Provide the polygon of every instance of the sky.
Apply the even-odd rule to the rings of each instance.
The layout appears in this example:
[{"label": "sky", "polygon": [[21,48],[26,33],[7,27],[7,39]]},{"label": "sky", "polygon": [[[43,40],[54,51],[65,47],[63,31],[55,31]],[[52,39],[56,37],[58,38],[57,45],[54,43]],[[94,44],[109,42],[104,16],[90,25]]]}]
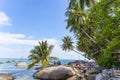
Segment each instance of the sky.
[{"label": "sky", "polygon": [[50,45],[54,45],[53,51],[52,51],[51,55],[54,56],[55,56],[61,59],[84,59],[84,58],[76,53],[72,52],[66,52],[61,49],[60,46],[62,43],[61,39],[65,36],[68,35],[73,35],[69,31],[65,29],[66,25],[65,18],[66,20],[65,13],[69,2],[68,1],[70,0],[0,0],[0,58],[22,58],[20,57],[26,58],[30,54],[30,50],[34,48],[34,46],[38,44],[38,41],[47,40]]}]

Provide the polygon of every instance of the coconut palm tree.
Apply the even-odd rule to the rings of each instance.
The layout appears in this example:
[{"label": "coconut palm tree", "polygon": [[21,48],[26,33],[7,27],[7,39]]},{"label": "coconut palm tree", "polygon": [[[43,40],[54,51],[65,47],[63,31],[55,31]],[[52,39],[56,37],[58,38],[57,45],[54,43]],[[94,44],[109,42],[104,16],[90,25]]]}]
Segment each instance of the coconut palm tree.
[{"label": "coconut palm tree", "polygon": [[[96,43],[98,47],[102,50],[103,50],[101,46],[97,44],[97,43],[93,37],[91,37],[92,30],[91,32],[92,28],[91,27],[87,25],[86,21],[90,19],[87,19],[87,14],[88,16],[89,11],[86,11],[84,7],[86,6],[89,7],[96,3],[95,0],[70,0],[70,2],[68,8],[66,12],[66,16],[69,18],[65,21],[67,21],[67,24],[66,29],[69,29],[71,33],[72,32],[73,32],[77,38],[79,42],[77,43],[79,43],[86,46],[87,48],[86,43],[85,43],[81,40],[85,39],[89,39],[87,41],[91,40],[90,41],[89,43],[92,43],[96,45]],[[78,46],[80,45],[78,44],[77,44]]]},{"label": "coconut palm tree", "polygon": [[29,69],[35,65],[37,63],[41,62],[42,64],[42,68],[45,68],[48,63],[49,63],[49,59],[47,58],[51,58],[58,59],[55,57],[50,57],[50,54],[54,46],[52,45],[48,45],[47,41],[46,41],[39,42],[39,45],[35,46],[34,49],[33,49],[30,51],[31,53],[28,57],[29,60],[31,60],[31,62],[28,66],[28,70]]},{"label": "coconut palm tree", "polygon": [[94,3],[95,5],[95,0],[70,0],[70,2],[68,8],[66,12],[66,16],[69,18],[65,21],[67,21],[67,24],[66,29],[69,29],[71,33],[72,32],[73,32],[77,35],[79,34],[77,33],[84,34],[91,40],[95,43],[97,42],[87,33],[87,32],[85,28],[86,24],[87,14],[88,10],[87,12],[84,7],[86,6],[89,7],[93,5]]},{"label": "coconut palm tree", "polygon": [[62,49],[66,51],[69,50],[67,51],[73,50],[74,45],[73,47],[73,45],[72,38],[68,36],[65,36],[62,40],[63,44],[61,46]]},{"label": "coconut palm tree", "polygon": [[[96,3],[97,0],[70,0],[69,5],[65,14],[66,14],[67,18],[67,24],[66,29],[69,29],[71,33],[72,31],[75,35],[77,39],[77,50],[78,50],[77,53],[79,53],[78,51],[82,51],[87,52],[89,53],[89,49],[88,45],[82,40],[85,39],[88,43],[88,40],[90,44],[93,43],[93,44],[97,44],[97,43],[94,39],[90,34],[91,34],[91,27],[90,29],[86,28],[87,24],[86,26],[86,21],[88,20],[87,18],[89,11],[86,9],[89,9],[92,5]],[[83,45],[87,48],[82,48],[84,47],[81,45]],[[101,48],[99,45],[98,46]],[[74,50],[73,48],[72,50]]]},{"label": "coconut palm tree", "polygon": [[76,52],[74,45],[73,47],[73,42],[71,37],[67,36],[63,36],[65,37],[62,39],[63,44],[62,42],[61,48],[66,51],[73,51],[83,56],[84,56],[84,55],[77,51]]}]

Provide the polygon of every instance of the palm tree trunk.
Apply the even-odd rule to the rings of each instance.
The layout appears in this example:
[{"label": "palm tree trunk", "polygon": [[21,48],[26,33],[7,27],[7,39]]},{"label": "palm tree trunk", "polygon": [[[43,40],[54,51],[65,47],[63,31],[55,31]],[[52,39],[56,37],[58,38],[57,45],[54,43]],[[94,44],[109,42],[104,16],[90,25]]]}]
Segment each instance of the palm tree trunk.
[{"label": "palm tree trunk", "polygon": [[84,55],[77,51],[73,49],[73,51],[85,57]]},{"label": "palm tree trunk", "polygon": [[96,44],[97,42],[90,36],[88,34],[82,27],[81,29],[86,36]]},{"label": "palm tree trunk", "polygon": [[88,34],[82,27],[81,29],[86,36],[92,41],[93,41],[93,43],[97,44],[100,49],[103,50],[103,48],[99,45],[97,43],[93,38],[89,35]]},{"label": "palm tree trunk", "polygon": [[[83,55],[86,59],[86,56],[83,54],[82,54],[79,52],[73,49],[73,51],[81,55],[82,57]],[[87,59],[88,59],[89,58],[87,58]]]}]

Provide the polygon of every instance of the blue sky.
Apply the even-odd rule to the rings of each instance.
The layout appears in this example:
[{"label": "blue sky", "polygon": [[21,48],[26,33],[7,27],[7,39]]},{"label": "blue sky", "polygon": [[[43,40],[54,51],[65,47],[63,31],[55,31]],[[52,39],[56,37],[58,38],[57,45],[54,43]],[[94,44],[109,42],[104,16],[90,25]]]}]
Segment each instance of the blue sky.
[{"label": "blue sky", "polygon": [[43,40],[48,40],[49,44],[51,44],[55,45],[55,46],[51,54],[51,55],[64,59],[84,59],[81,56],[73,52],[65,52],[60,48],[61,40],[65,35],[72,35],[69,31],[65,29],[66,25],[65,18],[66,20],[65,14],[64,14],[68,5],[68,1],[70,0],[0,0],[0,57],[3,58],[7,57],[16,58],[16,57],[18,58],[22,57],[22,56],[26,58],[30,53],[29,52],[36,44],[37,46],[37,42]]}]

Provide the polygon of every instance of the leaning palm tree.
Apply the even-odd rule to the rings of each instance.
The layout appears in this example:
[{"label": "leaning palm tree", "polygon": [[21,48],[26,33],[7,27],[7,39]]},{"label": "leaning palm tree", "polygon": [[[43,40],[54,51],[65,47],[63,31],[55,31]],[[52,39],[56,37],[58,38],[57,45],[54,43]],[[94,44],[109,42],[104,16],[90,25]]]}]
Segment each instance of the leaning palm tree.
[{"label": "leaning palm tree", "polygon": [[[87,19],[87,14],[88,16],[89,11],[86,11],[84,7],[87,6],[89,7],[96,3],[95,0],[70,0],[70,2],[66,12],[66,16],[69,18],[65,21],[67,21],[67,24],[66,29],[69,29],[71,33],[72,31],[78,39],[79,37],[80,42],[82,42],[81,39],[86,38],[88,38],[92,43],[97,44],[97,43],[93,37],[92,38],[90,34],[92,33],[91,30],[92,30],[90,26],[89,25],[89,29],[85,27],[88,27],[86,21],[90,19]],[[101,46],[100,45],[96,45],[102,50],[103,50]],[[87,45],[85,43],[82,44]]]},{"label": "leaning palm tree", "polygon": [[96,3],[96,0],[70,0],[70,2],[66,12],[66,16],[69,18],[66,20],[67,22],[66,30],[67,29],[71,30],[69,31],[75,33],[77,35],[79,34],[77,33],[84,34],[89,38],[89,39],[95,43],[97,42],[87,33],[85,28],[86,24],[87,15],[88,11],[85,10],[85,6],[89,7]]},{"label": "leaning palm tree", "polygon": [[41,62],[42,66],[42,68],[45,68],[46,66],[49,62],[49,58],[51,58],[58,59],[55,57],[50,57],[50,54],[54,46],[52,45],[48,45],[47,41],[43,41],[38,43],[40,44],[36,46],[35,45],[34,50],[33,48],[30,52],[32,53],[28,56],[29,61],[30,59],[31,61],[32,62],[28,65],[28,69],[32,68],[34,65],[40,62]]},{"label": "leaning palm tree", "polygon": [[73,51],[83,56],[84,56],[84,55],[77,51],[76,52],[74,45],[73,47],[73,42],[71,37],[67,36],[66,36],[62,39],[63,45],[62,43],[61,48],[65,51]]}]

